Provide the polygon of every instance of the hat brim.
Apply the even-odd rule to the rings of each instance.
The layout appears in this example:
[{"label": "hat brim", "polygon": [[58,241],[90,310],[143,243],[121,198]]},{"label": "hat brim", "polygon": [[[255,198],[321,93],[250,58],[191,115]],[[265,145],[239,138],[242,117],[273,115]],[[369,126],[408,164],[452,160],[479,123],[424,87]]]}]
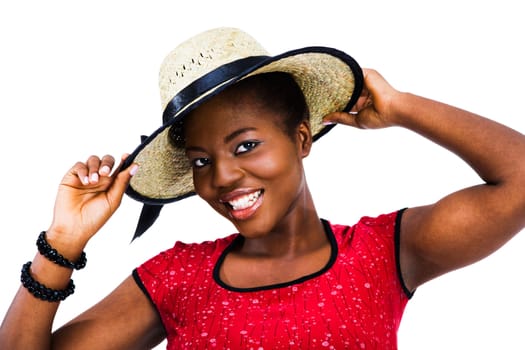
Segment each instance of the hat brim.
[{"label": "hat brim", "polygon": [[183,150],[174,147],[169,140],[168,131],[173,124],[181,120],[192,110],[238,81],[253,75],[272,72],[284,72],[292,75],[303,92],[310,114],[310,123],[314,141],[328,132],[333,126],[324,126],[321,119],[329,113],[337,111],[349,111],[357,101],[363,86],[363,76],[361,68],[355,60],[344,52],[332,48],[322,47],[308,47],[291,51],[275,56],[262,56],[247,61],[237,62],[226,69],[219,68],[197,80],[172,99],[173,104],[167,106],[163,119],[163,125],[146,138],[128,157],[123,165],[122,170],[135,162],[139,164],[139,169],[131,180],[125,193],[132,198],[149,205],[160,205],[180,200],[195,194],[191,168]]}]

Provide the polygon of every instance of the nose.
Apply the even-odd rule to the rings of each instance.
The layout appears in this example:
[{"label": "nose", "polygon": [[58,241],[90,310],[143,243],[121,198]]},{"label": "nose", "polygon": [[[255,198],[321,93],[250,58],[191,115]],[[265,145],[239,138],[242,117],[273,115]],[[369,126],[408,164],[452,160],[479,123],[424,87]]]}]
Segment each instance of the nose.
[{"label": "nose", "polygon": [[214,187],[230,187],[233,185],[243,177],[244,173],[240,167],[234,159],[216,159],[212,166],[212,183]]}]

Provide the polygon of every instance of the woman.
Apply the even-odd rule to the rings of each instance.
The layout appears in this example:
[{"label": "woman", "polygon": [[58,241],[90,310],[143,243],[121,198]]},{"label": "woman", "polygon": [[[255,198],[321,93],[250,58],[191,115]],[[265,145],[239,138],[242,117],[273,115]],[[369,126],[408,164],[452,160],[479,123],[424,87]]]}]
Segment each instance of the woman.
[{"label": "woman", "polygon": [[[212,66],[196,79],[185,64],[183,75],[168,61],[163,68],[169,72],[164,85],[165,123],[111,174],[115,162],[111,156],[95,157],[74,165],[63,179],[57,196],[53,222],[38,242],[42,250],[25,269],[24,286],[19,289],[0,331],[1,348],[37,348],[136,349],[149,348],[167,338],[169,348],[365,348],[396,349],[396,333],[405,305],[418,286],[442,274],[474,262],[492,253],[523,228],[525,221],[525,138],[519,133],[487,119],[453,107],[394,89],[374,70],[364,70],[364,87],[360,89],[361,70],[350,58],[336,51],[308,49],[272,58],[247,62],[239,57]],[[303,160],[309,154],[313,141],[327,132],[326,126],[336,123],[362,128],[405,127],[461,156],[485,182],[449,195],[434,204],[390,213],[374,218],[365,217],[353,226],[338,225],[319,218],[304,175]],[[84,246],[118,208],[124,192],[147,204],[137,234],[141,234],[153,221],[160,205],[195,193],[236,226],[239,233],[211,242],[177,245],[142,265],[109,296],[52,334],[51,327],[58,305],[51,293],[34,286],[36,280],[64,297],[72,291],[70,279],[72,268],[82,268],[85,261]],[[299,62],[314,53],[320,59],[336,58],[314,82],[324,81],[331,89],[308,90],[305,76],[298,73]],[[228,74],[241,60],[244,67],[217,85],[215,73]],[[236,45],[217,44],[225,50],[242,51],[238,42],[252,43],[250,38],[235,38]],[[326,78],[336,61],[344,63],[335,81]],[[208,33],[193,40],[190,46],[204,47]],[[181,75],[190,81],[174,87],[171,78]],[[203,81],[212,81],[216,89],[202,88]],[[64,258],[49,253],[48,245],[56,249]],[[201,56],[225,54],[216,49]],[[230,36],[244,35],[234,30],[226,29]],[[308,72],[321,65],[308,62]],[[215,39],[226,37],[222,28]],[[177,163],[183,155],[189,162]],[[186,182],[188,168],[192,183]],[[186,52],[179,47],[176,54]]]}]

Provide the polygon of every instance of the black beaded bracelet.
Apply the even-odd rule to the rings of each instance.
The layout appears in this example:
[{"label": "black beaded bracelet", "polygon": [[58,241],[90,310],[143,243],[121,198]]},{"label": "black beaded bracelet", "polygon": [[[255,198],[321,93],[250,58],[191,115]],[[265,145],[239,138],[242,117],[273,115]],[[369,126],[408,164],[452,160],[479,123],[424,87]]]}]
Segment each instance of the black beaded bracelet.
[{"label": "black beaded bracelet", "polygon": [[82,252],[80,257],[76,262],[72,262],[67,259],[61,255],[58,251],[50,246],[46,239],[45,235],[46,231],[42,231],[38,237],[36,244],[41,255],[45,256],[49,260],[61,266],[68,268],[79,270],[86,266],[87,260],[85,252]]},{"label": "black beaded bracelet", "polygon": [[73,280],[70,280],[67,287],[62,290],[57,290],[49,288],[42,284],[37,281],[31,276],[30,271],[31,262],[30,261],[23,265],[21,273],[21,281],[23,286],[34,296],[39,299],[50,302],[56,302],[65,300],[68,296],[74,293],[75,287]]}]

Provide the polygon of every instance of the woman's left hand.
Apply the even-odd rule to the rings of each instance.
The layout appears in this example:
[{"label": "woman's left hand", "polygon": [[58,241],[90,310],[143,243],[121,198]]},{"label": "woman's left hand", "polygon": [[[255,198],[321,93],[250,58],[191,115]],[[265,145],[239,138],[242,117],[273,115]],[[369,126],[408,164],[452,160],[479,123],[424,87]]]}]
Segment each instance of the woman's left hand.
[{"label": "woman's left hand", "polygon": [[350,112],[336,112],[326,115],[322,121],[327,124],[339,123],[363,129],[378,129],[396,125],[395,118],[394,102],[396,101],[396,95],[401,93],[394,89],[377,71],[370,69],[363,69],[364,79],[364,86],[360,95],[356,103]]}]

